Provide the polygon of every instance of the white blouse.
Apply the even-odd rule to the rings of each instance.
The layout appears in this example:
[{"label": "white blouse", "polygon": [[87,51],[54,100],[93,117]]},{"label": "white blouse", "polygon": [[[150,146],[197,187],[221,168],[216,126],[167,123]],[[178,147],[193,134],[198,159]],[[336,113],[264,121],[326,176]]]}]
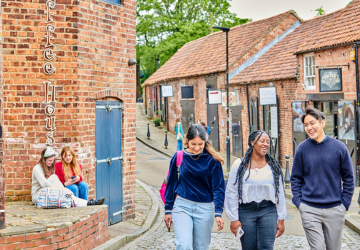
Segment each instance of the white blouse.
[{"label": "white blouse", "polygon": [[[251,169],[249,178],[245,181],[248,176],[248,169],[245,173],[243,178],[242,203],[250,203],[254,201],[259,203],[263,200],[271,201],[276,205],[278,220],[284,220],[286,216],[286,206],[284,190],[283,183],[281,176],[279,178],[279,204],[277,204],[277,200],[275,197],[275,192],[274,181],[272,171],[269,165],[267,165],[263,168],[259,169]],[[239,215],[238,213],[240,201],[238,191],[238,187],[239,181],[234,185],[241,160],[240,158],[233,163],[229,176],[225,193],[225,200],[224,204],[227,216],[232,221],[239,220]]]}]

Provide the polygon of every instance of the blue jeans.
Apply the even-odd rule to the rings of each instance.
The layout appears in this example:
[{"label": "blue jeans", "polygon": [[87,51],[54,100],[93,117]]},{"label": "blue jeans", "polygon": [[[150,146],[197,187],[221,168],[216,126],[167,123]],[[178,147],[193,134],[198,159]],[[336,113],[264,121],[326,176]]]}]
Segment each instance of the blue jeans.
[{"label": "blue jeans", "polygon": [[88,200],[88,195],[89,191],[88,184],[85,182],[83,181],[77,184],[73,184],[65,187],[72,191],[76,197],[83,199]]},{"label": "blue jeans", "polygon": [[183,150],[183,141],[181,140],[177,140],[177,151],[179,151]]},{"label": "blue jeans", "polygon": [[183,198],[178,195],[175,201],[172,213],[172,218],[174,226],[175,236],[175,240],[176,250],[208,250],[210,245],[211,237],[211,231],[213,226],[214,220],[214,208],[212,202],[196,202]]},{"label": "blue jeans", "polygon": [[244,234],[241,238],[241,243],[242,249],[251,250],[271,250],[274,248],[274,244],[276,235],[277,225],[277,213],[276,206],[273,202],[264,200],[259,203],[253,202],[239,205],[239,219],[241,223]]}]

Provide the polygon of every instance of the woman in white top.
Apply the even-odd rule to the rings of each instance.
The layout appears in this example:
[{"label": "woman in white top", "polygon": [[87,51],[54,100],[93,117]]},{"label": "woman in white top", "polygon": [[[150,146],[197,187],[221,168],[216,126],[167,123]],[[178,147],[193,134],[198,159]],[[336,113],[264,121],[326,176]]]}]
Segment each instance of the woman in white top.
[{"label": "woman in white top", "polygon": [[270,155],[268,151],[271,145],[271,138],[265,131],[255,131],[250,134],[248,141],[249,148],[246,153],[244,158],[236,160],[232,166],[227,185],[225,195],[225,208],[227,215],[231,221],[230,229],[236,236],[239,226],[243,229],[244,235],[240,238],[242,249],[250,250],[267,249],[273,249],[276,238],[282,235],[285,229],[284,222],[286,215],[286,207],[283,183],[283,176],[281,168],[278,162]]},{"label": "woman in white top", "polygon": [[[32,197],[32,201],[36,206],[36,202],[41,189],[48,187],[64,187],[55,173],[55,161],[56,153],[51,147],[47,147],[42,151],[40,160],[37,165],[33,168],[32,177],[32,186],[31,193]],[[106,199],[104,197],[96,201],[92,200],[90,201],[78,198],[73,195],[72,198],[76,206],[79,207],[94,205],[102,205]]]}]

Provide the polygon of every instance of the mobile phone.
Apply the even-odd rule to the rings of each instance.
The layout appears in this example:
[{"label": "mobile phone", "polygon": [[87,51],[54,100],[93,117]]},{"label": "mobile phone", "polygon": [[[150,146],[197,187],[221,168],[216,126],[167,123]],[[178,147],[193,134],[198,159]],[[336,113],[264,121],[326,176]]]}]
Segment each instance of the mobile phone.
[{"label": "mobile phone", "polygon": [[77,176],[73,176],[71,178],[73,179]]},{"label": "mobile phone", "polygon": [[237,233],[236,237],[240,239],[243,235],[244,233],[244,232],[240,226],[237,231]]}]

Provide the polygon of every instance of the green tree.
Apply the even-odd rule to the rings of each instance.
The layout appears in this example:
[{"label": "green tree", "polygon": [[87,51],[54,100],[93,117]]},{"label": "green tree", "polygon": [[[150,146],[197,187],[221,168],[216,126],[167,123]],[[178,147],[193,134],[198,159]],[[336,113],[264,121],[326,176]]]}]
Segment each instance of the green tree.
[{"label": "green tree", "polygon": [[323,6],[322,6],[317,9],[311,11],[315,11],[317,13],[316,16],[316,17],[319,16],[326,14],[326,12],[323,8]]},{"label": "green tree", "polygon": [[242,19],[235,16],[237,15],[229,11],[230,5],[227,0],[137,0],[137,60],[145,74],[142,82],[155,72],[157,68],[156,59],[159,58],[159,67],[172,57],[184,44],[210,34],[211,27],[211,23],[215,26],[233,27],[251,21],[251,19]]}]

